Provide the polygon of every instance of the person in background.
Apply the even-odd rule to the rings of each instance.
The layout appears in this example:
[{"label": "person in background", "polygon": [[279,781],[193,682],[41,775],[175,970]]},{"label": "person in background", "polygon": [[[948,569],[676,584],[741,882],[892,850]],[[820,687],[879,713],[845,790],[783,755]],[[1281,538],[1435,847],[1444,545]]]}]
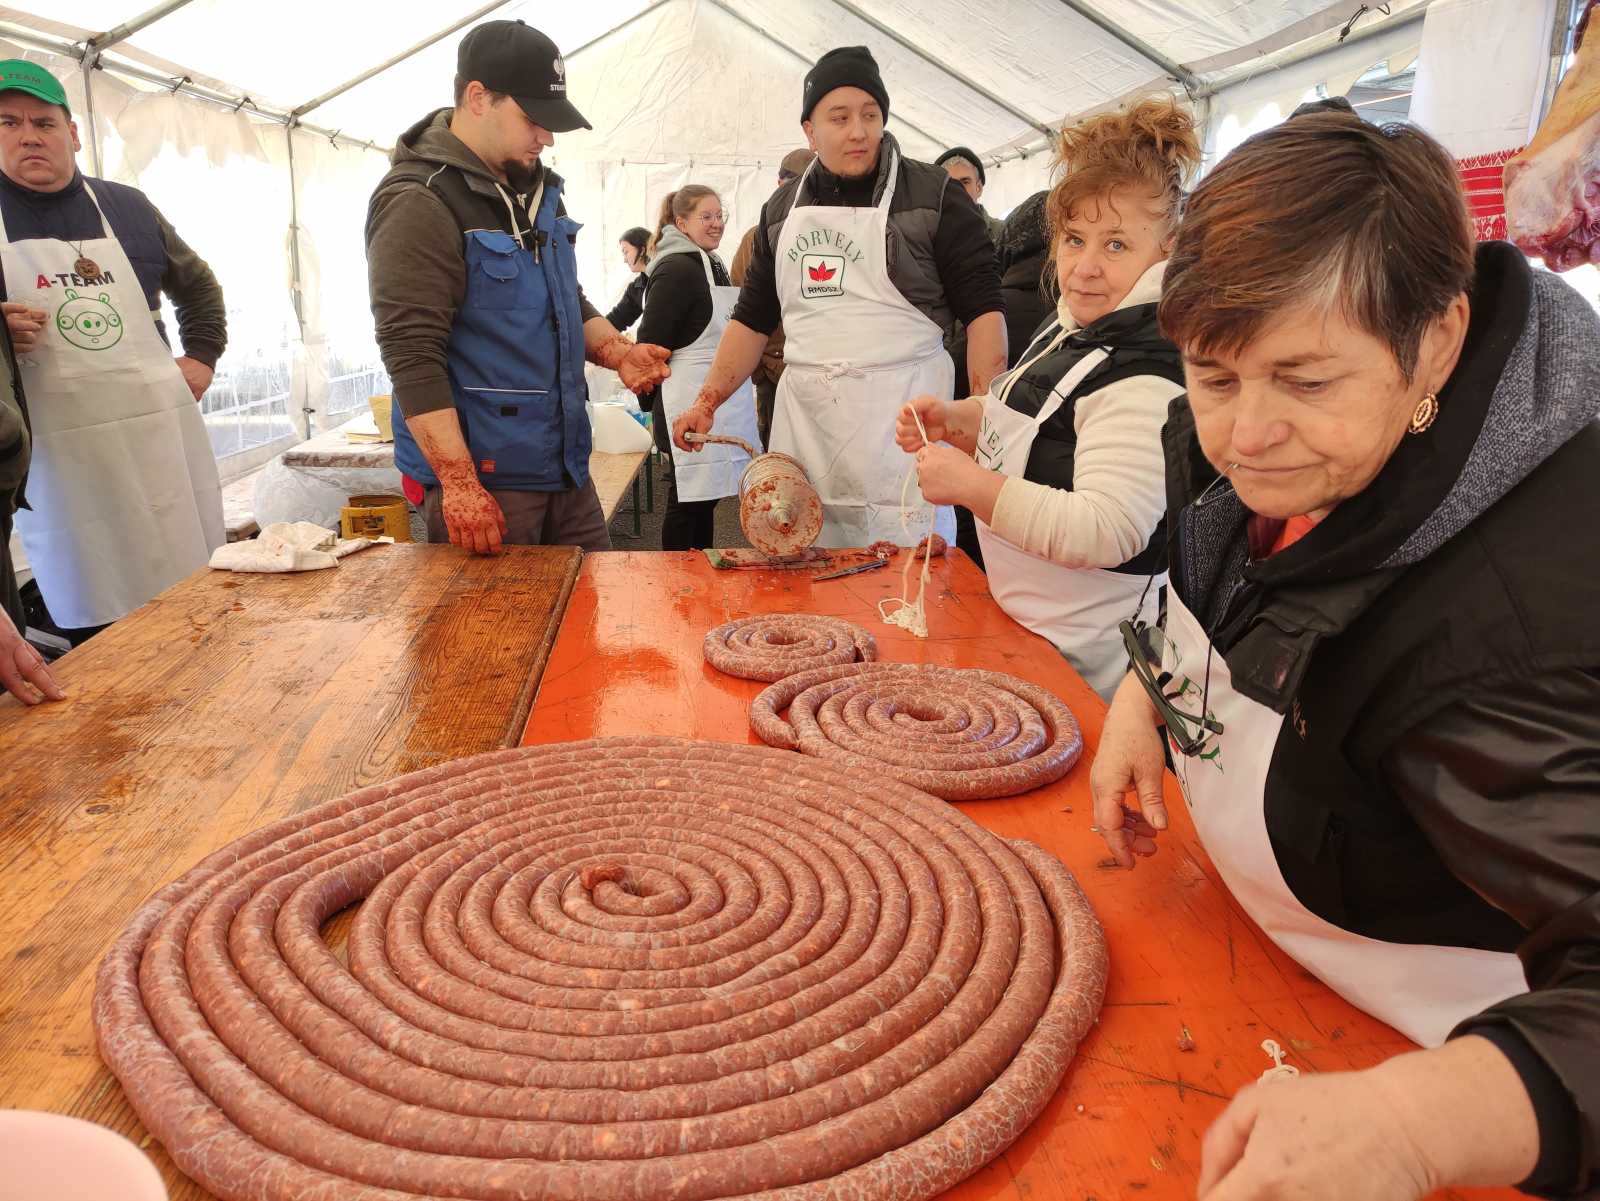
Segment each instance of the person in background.
[{"label": "person in background", "polygon": [[646,282],[645,271],[649,260],[648,249],[651,235],[644,227],[634,227],[624,232],[618,244],[623,261],[633,275],[622,296],[605,319],[616,329],[624,332],[642,317]]},{"label": "person in background", "polygon": [[1127,674],[1127,657],[1118,623],[1130,617],[1153,623],[1166,570],[1165,477],[1160,436],[1170,402],[1184,390],[1178,351],[1156,328],[1165,265],[1178,225],[1185,181],[1200,163],[1200,148],[1193,120],[1167,96],[1080,122],[1063,130],[1059,144],[1059,181],[1048,197],[1047,210],[1061,300],[1058,313],[1032,341],[1017,368],[996,380],[985,397],[953,402],[918,397],[902,413],[896,430],[903,448],[917,452],[919,481],[926,500],[967,506],[975,513],[991,594],[1010,616],[1057,647],[1093,689],[1108,698]]},{"label": "person in background", "polygon": [[1278,946],[1347,1000],[1423,1047],[1361,1071],[1321,1072],[1243,1089],[1204,1138],[1199,1201],[1265,1197],[1407,1201],[1457,1188],[1513,1186],[1546,1197],[1593,1196],[1600,1183],[1600,635],[1600,524],[1600,320],[1578,292],[1504,242],[1476,242],[1455,160],[1421,130],[1322,111],[1294,118],[1251,138],[1218,165],[1190,198],[1164,280],[1160,326],[1182,351],[1188,388],[1164,428],[1173,563],[1165,630],[1128,629],[1132,672],[1115,696],[1090,774],[1095,823],[1120,865],[1156,852],[1168,820],[1161,789],[1167,748],[1200,839],[1235,901]]},{"label": "person in background", "polygon": [[[952,396],[953,366],[942,341],[956,320],[966,321],[969,338],[968,390],[983,390],[1006,362],[1004,327],[993,249],[981,216],[964,191],[941,168],[905,159],[885,127],[890,101],[876,63],[866,47],[844,47],[827,52],[806,75],[800,117],[817,158],[802,177],[780,188],[764,206],[748,274],[711,371],[693,408],[674,423],[674,444],[688,450],[684,434],[710,431],[717,408],[740,388],[760,361],[769,333],[782,322],[787,338],[771,447],[799,460],[821,497],[825,517],[819,545],[845,547],[923,536],[902,523],[901,484],[909,464],[894,441],[894,417],[903,403],[916,395]],[[953,514],[942,508],[931,523],[946,541],[954,540]]]},{"label": "person in background", "polygon": [[[662,530],[662,549],[672,551],[710,548],[714,544],[715,510],[720,498],[737,495],[741,476],[750,459],[741,449],[716,443],[695,454],[675,450],[668,435],[671,423],[694,404],[738,295],[718,254],[727,219],[717,192],[706,186],[690,184],[668,195],[663,201],[657,232],[653,240],[641,338],[671,350],[671,375],[655,394],[652,424],[658,446],[672,464]],[[748,383],[718,410],[712,434],[734,436],[754,445],[758,437],[753,391]]]},{"label": "person in background", "polygon": [[1039,330],[1056,312],[1047,203],[1050,193],[1046,190],[1034,194],[1020,204],[1005,220],[997,251],[1010,352],[1009,367],[1015,367]]},{"label": "person in background", "polygon": [[29,707],[45,700],[62,700],[65,696],[38,651],[24,640],[26,621],[10,551],[13,516],[24,500],[24,491],[30,459],[31,441],[26,407],[17,384],[16,362],[9,334],[0,336],[0,419],[0,693],[9,692]]},{"label": "person in background", "polygon": [[949,175],[964,189],[978,209],[988,229],[992,240],[998,248],[1004,221],[991,217],[984,208],[981,202],[986,186],[986,172],[977,154],[968,148],[959,146],[947,150],[935,160],[935,165],[944,167]]},{"label": "person in background", "polygon": [[[773,331],[751,378],[755,388],[758,429],[762,448],[769,446],[778,385],[783,371],[785,337],[781,323]],[[742,289],[754,251],[757,226],[752,226],[744,235],[729,267],[729,276],[733,285]],[[781,162],[777,178],[779,187],[802,176],[815,157],[815,152],[808,149],[790,151]]]},{"label": "person in background", "polygon": [[564,211],[562,179],[539,160],[556,134],[590,127],[566,96],[566,66],[553,41],[520,21],[492,21],[474,28],[459,44],[454,106],[428,114],[398,139],[392,168],[372,194],[366,228],[370,293],[379,347],[394,387],[396,461],[413,502],[422,504],[430,541],[447,541],[479,553],[496,553],[503,544],[561,544],[609,550],[609,530],[588,468],[592,444],[583,362],[614,370],[637,395],[667,377],[666,349],[632,343],[590,305],[577,282],[575,248],[579,226]]},{"label": "person in background", "polygon": [[[28,504],[15,519],[52,624],[75,646],[206,564],[225,536],[217,465],[199,406],[228,337],[224,301],[217,279],[140,190],[81,175],[74,162],[80,139],[61,83],[34,63],[0,61],[0,261],[7,323],[32,424]],[[158,316],[163,291],[175,305],[184,353],[174,359]]]}]

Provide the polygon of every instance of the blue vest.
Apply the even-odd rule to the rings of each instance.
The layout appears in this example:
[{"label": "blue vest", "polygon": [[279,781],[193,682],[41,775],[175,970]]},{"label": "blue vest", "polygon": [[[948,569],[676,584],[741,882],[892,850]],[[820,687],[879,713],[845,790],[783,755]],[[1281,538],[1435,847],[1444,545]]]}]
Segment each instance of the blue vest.
[{"label": "blue vest", "polygon": [[[462,235],[467,285],[447,346],[447,369],[457,413],[480,480],[487,488],[517,491],[558,491],[588,485],[592,434],[586,407],[585,352],[574,245],[580,223],[558,213],[561,183],[549,175],[532,231],[523,231],[521,243],[502,230],[470,229]],[[438,482],[396,406],[393,415],[396,464],[401,471],[429,487]]]}]

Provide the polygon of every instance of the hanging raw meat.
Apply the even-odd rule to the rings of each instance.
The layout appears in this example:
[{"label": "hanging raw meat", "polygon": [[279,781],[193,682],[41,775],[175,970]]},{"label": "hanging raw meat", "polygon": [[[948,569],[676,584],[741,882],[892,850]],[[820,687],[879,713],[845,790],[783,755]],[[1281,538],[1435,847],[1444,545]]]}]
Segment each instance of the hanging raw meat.
[{"label": "hanging raw meat", "polygon": [[1584,39],[1590,27],[1600,22],[1595,15],[1598,0],[1590,0],[1577,28],[1575,61],[1562,81],[1551,108],[1529,146],[1507,163],[1504,176],[1509,236],[1527,255],[1541,257],[1552,270],[1563,271],[1588,263],[1600,264],[1600,34]]}]

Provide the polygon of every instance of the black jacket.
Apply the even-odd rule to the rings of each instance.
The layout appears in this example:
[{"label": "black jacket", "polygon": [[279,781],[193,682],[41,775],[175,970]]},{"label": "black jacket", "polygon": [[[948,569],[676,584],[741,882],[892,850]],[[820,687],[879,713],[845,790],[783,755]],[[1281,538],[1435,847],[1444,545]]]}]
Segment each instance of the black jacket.
[{"label": "black jacket", "polygon": [[1045,280],[1048,258],[1048,230],[1045,210],[1048,192],[1039,192],[1030,197],[1015,209],[1005,221],[997,249],[997,264],[1000,275],[1008,338],[1008,366],[1015,366],[1035,334],[1053,314],[1055,306],[1047,292]]},{"label": "black jacket", "polygon": [[1376,940],[1516,952],[1531,990],[1464,1021],[1455,1033],[1482,1033],[1506,1052],[1530,1090],[1539,1118],[1543,1154],[1528,1189],[1558,1195],[1600,1188],[1600,649],[1600,424],[1600,321],[1563,282],[1529,267],[1513,247],[1493,242],[1481,247],[1467,343],[1431,430],[1405,439],[1368,489],[1339,505],[1303,539],[1268,559],[1250,559],[1245,509],[1225,482],[1194,503],[1217,478],[1199,451],[1187,402],[1176,400],[1166,432],[1173,587],[1210,633],[1240,692],[1288,716],[1273,752],[1264,801],[1269,832],[1283,877],[1301,904],[1328,922]]},{"label": "black jacket", "polygon": [[606,316],[609,323],[620,332],[624,332],[642,317],[647,281],[647,276],[643,271],[633,276],[617,304]]}]

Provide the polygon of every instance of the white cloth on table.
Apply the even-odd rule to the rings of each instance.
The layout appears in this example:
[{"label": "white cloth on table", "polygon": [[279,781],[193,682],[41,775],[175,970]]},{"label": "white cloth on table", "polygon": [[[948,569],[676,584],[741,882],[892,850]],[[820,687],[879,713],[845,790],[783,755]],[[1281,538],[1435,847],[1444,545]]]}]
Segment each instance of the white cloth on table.
[{"label": "white cloth on table", "polygon": [[209,562],[210,568],[237,572],[280,573],[316,570],[337,567],[339,559],[374,544],[369,538],[342,539],[329,530],[309,522],[280,522],[267,525],[255,539],[226,544],[216,549]]}]

